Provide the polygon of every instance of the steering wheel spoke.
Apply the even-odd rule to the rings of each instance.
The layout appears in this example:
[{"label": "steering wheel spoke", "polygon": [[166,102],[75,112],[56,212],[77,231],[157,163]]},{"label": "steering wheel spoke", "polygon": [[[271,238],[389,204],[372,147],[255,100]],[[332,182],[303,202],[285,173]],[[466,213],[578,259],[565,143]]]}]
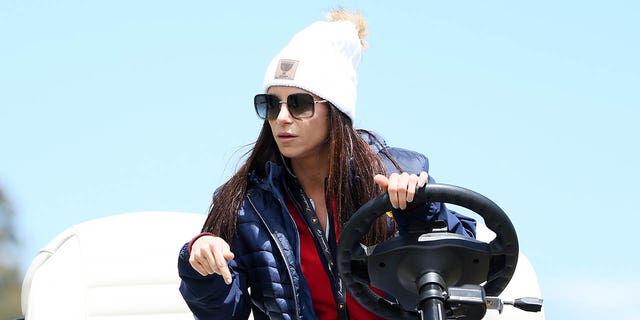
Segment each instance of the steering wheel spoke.
[{"label": "steering wheel spoke", "polygon": [[369,258],[366,249],[360,244],[351,254],[351,269],[350,271],[354,281],[358,282],[364,285],[369,286],[371,282],[369,275],[369,271],[368,264]]}]

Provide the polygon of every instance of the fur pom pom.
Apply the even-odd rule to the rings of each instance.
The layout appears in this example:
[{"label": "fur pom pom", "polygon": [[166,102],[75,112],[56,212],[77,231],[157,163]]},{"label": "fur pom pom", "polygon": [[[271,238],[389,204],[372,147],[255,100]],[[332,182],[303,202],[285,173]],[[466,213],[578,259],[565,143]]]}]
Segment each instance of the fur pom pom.
[{"label": "fur pom pom", "polygon": [[346,10],[347,9],[335,9],[331,11],[327,14],[327,21],[348,21],[354,24],[358,32],[358,37],[359,37],[362,48],[366,48],[368,43],[364,40],[368,34],[366,22],[362,16],[359,12],[354,12]]}]

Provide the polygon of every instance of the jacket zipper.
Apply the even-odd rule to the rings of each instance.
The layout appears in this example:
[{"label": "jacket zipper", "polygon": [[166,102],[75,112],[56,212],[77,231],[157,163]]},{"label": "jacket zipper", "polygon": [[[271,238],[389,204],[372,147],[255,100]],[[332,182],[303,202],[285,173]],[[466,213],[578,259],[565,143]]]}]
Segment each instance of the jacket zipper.
[{"label": "jacket zipper", "polygon": [[[253,203],[249,196],[246,196],[251,206],[267,230],[270,236],[276,245],[281,257],[286,264],[287,260],[284,254],[279,241],[277,240],[275,236],[266,223],[262,216]],[[299,307],[299,303],[298,298],[296,293],[297,289],[295,283],[294,285],[293,277],[290,270],[288,264],[286,267],[288,276],[290,280],[293,290],[293,295],[295,307],[296,317],[297,319],[301,319]],[[299,247],[296,251],[299,259]],[[290,218],[294,224],[295,227],[295,222],[293,222],[293,218],[291,216]],[[299,240],[296,235],[296,240],[299,244]],[[280,201],[281,205],[283,205],[281,199]]]}]

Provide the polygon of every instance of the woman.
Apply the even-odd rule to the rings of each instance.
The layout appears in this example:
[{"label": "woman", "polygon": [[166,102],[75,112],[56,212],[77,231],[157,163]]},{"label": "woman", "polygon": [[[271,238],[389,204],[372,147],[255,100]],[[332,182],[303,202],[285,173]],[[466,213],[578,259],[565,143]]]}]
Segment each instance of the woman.
[{"label": "woman", "polygon": [[[295,35],[290,42],[270,63],[265,76],[264,93],[255,96],[254,105],[258,116],[265,120],[259,136],[244,165],[215,194],[203,231],[182,248],[179,259],[179,272],[182,279],[180,291],[197,319],[246,319],[252,309],[254,319],[377,319],[345,292],[335,265],[336,246],[340,232],[352,213],[364,203],[387,191],[394,208],[402,210],[412,201],[416,189],[429,182],[427,157],[411,151],[388,147],[375,135],[367,131],[354,129],[357,71],[366,33],[364,21],[359,14],[339,10],[330,13],[328,21],[316,22]],[[450,211],[442,205],[431,205],[424,218],[446,221],[450,231],[474,236],[474,221]],[[371,244],[380,242],[394,235],[394,222],[386,214],[374,224],[363,242]]]}]

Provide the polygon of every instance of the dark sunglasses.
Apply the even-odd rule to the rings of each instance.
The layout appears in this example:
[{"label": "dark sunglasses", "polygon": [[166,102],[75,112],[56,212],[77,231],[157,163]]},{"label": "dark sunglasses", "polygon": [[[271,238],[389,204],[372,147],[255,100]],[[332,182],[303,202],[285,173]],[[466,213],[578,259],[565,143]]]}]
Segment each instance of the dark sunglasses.
[{"label": "dark sunglasses", "polygon": [[276,95],[270,94],[257,94],[254,98],[254,104],[257,115],[262,119],[273,120],[277,118],[282,104],[286,103],[289,112],[293,118],[298,119],[309,118],[313,116],[315,111],[315,104],[327,102],[327,100],[315,100],[311,94],[305,93],[294,93],[287,97],[286,101],[281,101]]}]

